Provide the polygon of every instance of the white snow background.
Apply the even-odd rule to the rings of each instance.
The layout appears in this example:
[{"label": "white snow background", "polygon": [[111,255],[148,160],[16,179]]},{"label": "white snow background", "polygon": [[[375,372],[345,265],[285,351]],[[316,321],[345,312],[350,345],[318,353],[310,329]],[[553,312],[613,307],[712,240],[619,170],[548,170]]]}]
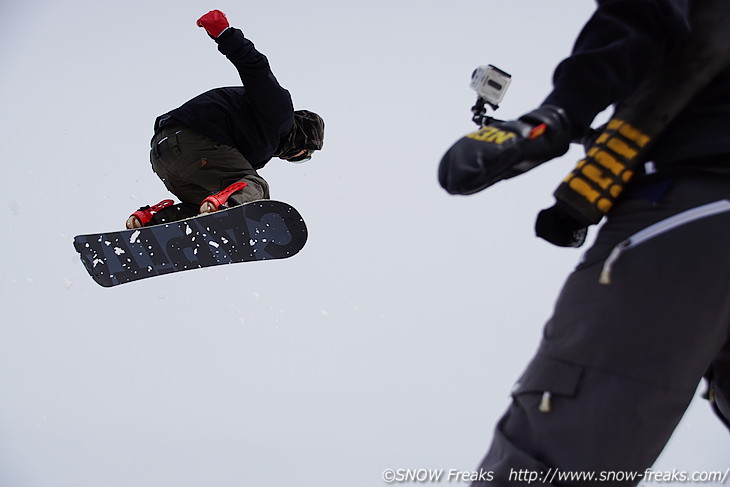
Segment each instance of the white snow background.
[{"label": "white snow background", "polygon": [[[476,96],[467,86],[474,66],[492,63],[513,74],[513,84],[496,116],[511,119],[537,106],[550,89],[553,68],[566,54],[595,3],[583,0],[442,1],[382,0],[359,2],[271,0],[259,2],[28,0],[0,5],[0,133],[2,137],[2,323],[0,327],[0,487],[161,487],[279,485],[380,486],[385,468],[474,469],[487,449],[494,425],[508,404],[510,387],[532,355],[561,284],[582,253],[550,246],[532,235],[535,213],[552,203],[551,192],[582,154],[577,147],[562,159],[471,197],[450,197],[437,184],[436,171],[441,155],[454,140],[473,129],[469,110]],[[211,87],[239,84],[238,74],[194,20],[214,7],[223,10],[268,57],[279,82],[292,92],[295,106],[320,112],[327,124],[325,149],[304,166],[273,160],[261,173],[271,184],[273,197],[295,205],[309,224],[310,238],[304,250],[292,259],[191,271],[105,289],[90,280],[72,247],[73,235],[121,228],[131,211],[169,196],[148,165],[148,145],[154,118]],[[659,470],[726,470],[730,446],[729,436],[701,399],[695,401],[655,468]]]}]

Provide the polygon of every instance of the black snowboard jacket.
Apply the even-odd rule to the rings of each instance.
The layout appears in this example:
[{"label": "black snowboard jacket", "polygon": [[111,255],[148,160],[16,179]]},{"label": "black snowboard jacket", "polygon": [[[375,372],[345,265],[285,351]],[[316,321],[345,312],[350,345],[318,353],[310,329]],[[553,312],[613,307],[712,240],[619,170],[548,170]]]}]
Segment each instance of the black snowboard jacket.
[{"label": "black snowboard jacket", "polygon": [[217,88],[199,95],[157,119],[155,125],[156,130],[161,119],[168,115],[195,131],[239,150],[255,169],[263,167],[277,151],[282,138],[288,136],[294,125],[294,111],[290,93],[279,85],[270,68],[267,58],[255,48],[253,43],[244,36],[241,30],[230,27],[216,39],[218,50],[228,58],[238,71],[244,86]]},{"label": "black snowboard jacket", "polygon": [[[558,65],[553,76],[554,89],[543,103],[563,107],[578,131],[587,129],[597,114],[609,106],[618,104],[632,93],[647,75],[658,68],[681,43],[690,31],[688,12],[693,0],[598,0],[596,10],[581,31],[569,56]],[[670,125],[647,156],[661,169],[689,161],[698,165],[706,164],[716,170],[720,159],[719,170],[730,173],[730,70],[725,70]],[[724,162],[722,157],[710,157],[728,155]]]}]

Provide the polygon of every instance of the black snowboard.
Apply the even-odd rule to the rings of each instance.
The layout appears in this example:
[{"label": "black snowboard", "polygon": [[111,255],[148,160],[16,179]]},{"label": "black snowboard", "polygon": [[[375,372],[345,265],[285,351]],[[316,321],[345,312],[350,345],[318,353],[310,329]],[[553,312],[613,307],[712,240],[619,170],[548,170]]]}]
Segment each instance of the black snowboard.
[{"label": "black snowboard", "polygon": [[306,245],[307,229],[304,221],[298,211],[286,203],[270,200],[260,200],[217,212],[170,223],[136,229],[75,236],[74,246],[88,272],[96,282],[102,286],[109,287],[150,277],[187,270],[232,263],[287,258],[293,256]]}]

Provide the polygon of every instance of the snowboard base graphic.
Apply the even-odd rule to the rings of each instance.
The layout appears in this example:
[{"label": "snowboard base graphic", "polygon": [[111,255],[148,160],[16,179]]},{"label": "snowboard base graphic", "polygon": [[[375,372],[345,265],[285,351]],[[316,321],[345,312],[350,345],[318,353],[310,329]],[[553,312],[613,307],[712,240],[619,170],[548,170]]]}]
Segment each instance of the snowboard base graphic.
[{"label": "snowboard base graphic", "polygon": [[283,202],[271,200],[260,200],[224,210],[179,221],[136,229],[75,236],[74,246],[90,276],[101,286],[110,287],[151,277],[187,270],[234,263],[289,258],[304,248],[307,238],[307,230],[305,222],[297,210]]}]

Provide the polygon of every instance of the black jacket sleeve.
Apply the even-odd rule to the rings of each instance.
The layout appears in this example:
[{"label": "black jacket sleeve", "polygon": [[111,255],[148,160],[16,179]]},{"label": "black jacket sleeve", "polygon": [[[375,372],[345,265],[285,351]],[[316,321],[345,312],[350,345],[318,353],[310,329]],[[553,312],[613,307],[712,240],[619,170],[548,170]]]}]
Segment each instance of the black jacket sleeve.
[{"label": "black jacket sleeve", "polygon": [[241,30],[234,28],[229,28],[216,39],[219,51],[231,61],[237,70],[251,102],[260,117],[273,125],[284,125],[291,124],[293,119],[293,103],[289,92],[280,85],[271,70],[268,60],[265,55],[257,51],[253,43],[243,35]]},{"label": "black jacket sleeve", "polygon": [[578,135],[588,128],[596,115],[610,105],[618,103],[629,95],[651,71],[657,68],[676,47],[689,32],[688,12],[690,0],[598,0],[597,9],[583,28],[575,43],[571,55],[559,64],[553,76],[554,89],[542,104],[559,106],[565,110],[574,126],[574,135]]}]

